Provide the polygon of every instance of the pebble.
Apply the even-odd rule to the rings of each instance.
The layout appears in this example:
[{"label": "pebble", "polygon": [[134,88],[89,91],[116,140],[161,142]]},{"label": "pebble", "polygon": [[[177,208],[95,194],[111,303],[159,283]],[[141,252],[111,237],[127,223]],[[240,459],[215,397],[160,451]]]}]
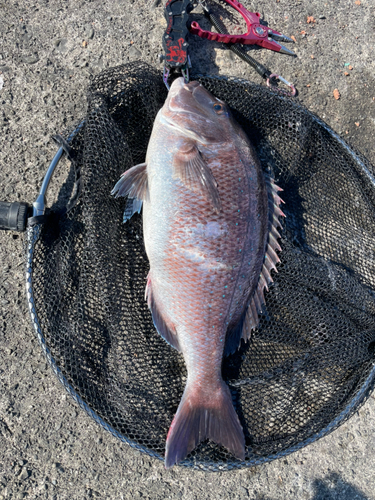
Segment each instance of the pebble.
[{"label": "pebble", "polygon": [[93,26],[87,26],[85,32],[86,38],[91,39],[94,37],[94,33],[95,33],[93,28],[91,27]]},{"label": "pebble", "polygon": [[129,50],[129,56],[134,58],[141,57],[142,55],[141,51],[137,49],[134,45],[132,45]]},{"label": "pebble", "polygon": [[20,473],[19,478],[20,480],[24,480],[28,479],[29,475],[30,475],[29,471],[25,468],[23,468],[21,474]]},{"label": "pebble", "polygon": [[3,88],[4,84],[4,80],[2,76],[0,74],[0,90]]},{"label": "pebble", "polygon": [[34,54],[27,56],[23,56],[21,61],[27,64],[34,64],[38,62],[39,61],[39,57],[37,53],[34,53]]},{"label": "pebble", "polygon": [[54,45],[57,51],[62,52],[66,51],[67,49],[66,45],[67,43],[67,39],[63,38],[62,38],[54,41]]},{"label": "pebble", "polygon": [[17,476],[22,472],[20,471],[22,470],[17,463],[14,467],[13,471],[16,477]]},{"label": "pebble", "polygon": [[32,35],[26,32],[27,33],[25,33],[19,37],[20,41],[24,43],[28,43],[32,38]]}]

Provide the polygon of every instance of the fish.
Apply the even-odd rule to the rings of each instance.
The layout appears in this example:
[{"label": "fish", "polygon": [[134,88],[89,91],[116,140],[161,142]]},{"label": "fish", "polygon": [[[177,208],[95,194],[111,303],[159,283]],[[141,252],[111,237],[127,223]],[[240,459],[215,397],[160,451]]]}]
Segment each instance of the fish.
[{"label": "fish", "polygon": [[227,104],[214,96],[197,81],[186,82],[178,77],[172,84],[164,105],[157,114],[147,148],[146,161],[127,170],[113,188],[112,195],[127,197],[124,222],[142,209],[144,243],[150,266],[145,295],[156,330],[172,347],[182,353],[187,369],[187,380],[181,400],[167,434],[165,453],[165,467],[169,468],[179,463],[203,441],[208,439],[225,448],[239,460],[245,460],[246,451],[243,428],[233,404],[230,390],[222,376],[222,365],[224,357],[234,353],[241,345],[241,340],[247,343],[258,323],[265,304],[264,292],[273,281],[271,272],[279,261],[280,216],[285,216],[280,208],[279,188],[270,177],[264,175],[255,151],[247,135],[234,119]]}]

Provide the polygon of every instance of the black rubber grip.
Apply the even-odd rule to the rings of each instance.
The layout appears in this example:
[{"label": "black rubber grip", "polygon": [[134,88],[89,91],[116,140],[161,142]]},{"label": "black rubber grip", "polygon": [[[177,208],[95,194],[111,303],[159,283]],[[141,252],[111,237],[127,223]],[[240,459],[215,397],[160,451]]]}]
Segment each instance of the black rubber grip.
[{"label": "black rubber grip", "polygon": [[165,54],[165,61],[167,66],[171,68],[180,68],[186,65],[188,61],[187,49],[188,45],[187,38],[189,33],[187,25],[189,14],[193,8],[193,6],[190,0],[168,0],[165,6],[164,13],[167,23],[167,28],[162,38],[163,47]]},{"label": "black rubber grip", "polygon": [[28,214],[30,208],[28,204],[20,202],[0,202],[0,229],[5,230],[11,230],[21,232],[25,231],[27,222]]}]

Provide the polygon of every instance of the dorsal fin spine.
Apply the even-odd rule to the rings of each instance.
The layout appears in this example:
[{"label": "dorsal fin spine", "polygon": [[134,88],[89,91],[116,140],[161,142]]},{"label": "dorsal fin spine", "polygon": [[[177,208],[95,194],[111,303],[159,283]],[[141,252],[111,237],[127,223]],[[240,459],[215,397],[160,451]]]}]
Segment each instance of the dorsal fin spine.
[{"label": "dorsal fin spine", "polygon": [[[269,225],[268,237],[265,248],[265,253],[263,265],[259,277],[258,283],[241,319],[239,325],[242,321],[242,329],[239,329],[238,348],[243,338],[245,342],[250,339],[251,333],[259,324],[259,315],[263,310],[265,303],[264,289],[268,290],[268,285],[273,282],[271,271],[273,269],[277,272],[276,264],[281,261],[275,250],[281,251],[281,247],[277,240],[281,237],[277,229],[282,227],[279,217],[285,216],[279,206],[283,201],[276,193],[283,190],[276,185],[272,179],[269,178],[265,181],[268,189]],[[225,355],[234,352],[233,347],[229,350],[229,345],[225,352]],[[230,344],[233,346],[233,339]]]}]

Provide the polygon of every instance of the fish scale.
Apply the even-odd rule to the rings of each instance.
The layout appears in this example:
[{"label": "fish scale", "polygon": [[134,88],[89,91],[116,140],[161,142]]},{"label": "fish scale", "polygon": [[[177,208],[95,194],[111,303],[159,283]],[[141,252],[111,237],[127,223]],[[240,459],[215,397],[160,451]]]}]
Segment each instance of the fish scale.
[{"label": "fish scale", "polygon": [[136,212],[143,201],[143,224],[145,245],[150,264],[146,295],[156,329],[163,338],[183,354],[188,374],[185,390],[167,436],[165,464],[169,468],[180,461],[202,441],[208,438],[224,446],[236,457],[243,460],[245,456],[245,439],[239,419],[234,409],[230,392],[221,375],[222,357],[235,351],[243,338],[246,342],[259,321],[259,315],[264,304],[264,290],[272,280],[270,273],[279,259],[275,250],[281,250],[277,242],[281,200],[273,181],[264,178],[259,162],[247,137],[231,116],[227,107],[196,82],[186,84],[178,78],[172,85],[166,102],[155,121],[147,152],[146,163],[134,167],[125,173],[112,192],[129,197],[126,213]]},{"label": "fish scale", "polygon": [[[186,193],[186,188],[176,185],[177,194],[173,197],[176,205],[170,209],[185,213],[184,219],[178,218],[171,223],[170,230],[171,242],[175,239],[174,234],[184,234],[182,230],[188,223],[193,232],[200,225],[205,226],[209,222],[218,224],[220,228],[225,221],[227,233],[217,238],[204,238],[201,232],[198,242],[192,242],[191,238],[182,236],[178,238],[178,246],[183,252],[176,254],[174,245],[167,249],[165,255],[164,266],[160,271],[161,275],[173,284],[174,289],[183,299],[183,305],[187,305],[196,312],[196,316],[200,317],[204,310],[209,308],[209,302],[213,299],[218,307],[214,316],[212,305],[208,325],[202,325],[203,330],[199,331],[195,318],[189,317],[189,323],[183,325],[179,338],[186,334],[186,343],[192,342],[195,333],[199,338],[204,337],[207,328],[214,326],[221,332],[219,342],[223,342],[226,331],[224,327],[227,316],[233,313],[230,307],[235,290],[235,286],[241,286],[238,281],[238,271],[232,267],[239,268],[244,257],[240,255],[239,250],[244,250],[243,255],[246,254],[247,225],[248,197],[243,196],[243,200],[231,196],[222,198],[223,209],[220,214],[216,214],[207,200],[202,199],[193,193]],[[238,173],[224,163],[219,167],[212,166],[213,173],[222,192],[236,192],[238,180]],[[202,254],[205,260],[203,264],[183,257],[187,250]],[[172,304],[170,311],[176,317],[181,316],[183,310],[180,305],[175,309]],[[231,152],[231,159],[237,156],[236,149]],[[243,166],[241,176],[246,179],[246,173]],[[159,297],[163,302],[168,301],[167,297]],[[219,356],[221,361],[223,352],[219,352]],[[241,242],[234,244],[238,237]],[[171,277],[171,270],[176,270]],[[218,360],[212,360],[216,365]],[[196,279],[191,278],[196,275]],[[213,368],[208,367],[208,371]]]}]

